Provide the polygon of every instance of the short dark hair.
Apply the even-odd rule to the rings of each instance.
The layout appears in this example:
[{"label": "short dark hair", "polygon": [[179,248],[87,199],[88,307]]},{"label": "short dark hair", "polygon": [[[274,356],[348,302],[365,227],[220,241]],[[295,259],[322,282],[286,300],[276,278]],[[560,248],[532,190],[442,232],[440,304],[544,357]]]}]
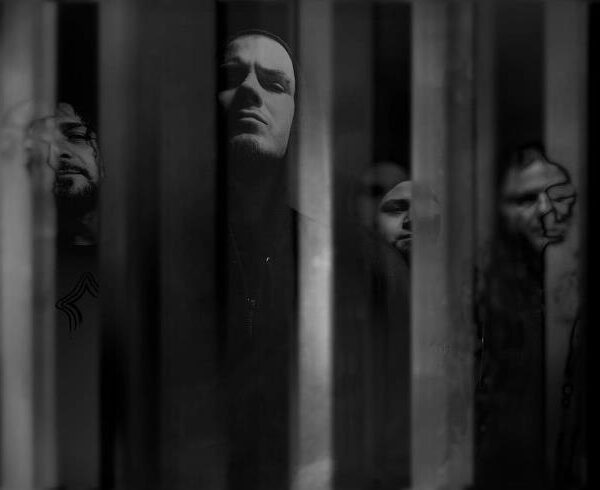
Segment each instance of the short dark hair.
[{"label": "short dark hair", "polygon": [[569,172],[561,165],[549,159],[543,144],[539,142],[530,142],[519,146],[509,155],[508,160],[505,165],[504,165],[500,174],[500,184],[502,185],[506,179],[509,173],[513,170],[522,170],[528,167],[538,160],[549,165],[552,165],[558,168],[569,178]]}]

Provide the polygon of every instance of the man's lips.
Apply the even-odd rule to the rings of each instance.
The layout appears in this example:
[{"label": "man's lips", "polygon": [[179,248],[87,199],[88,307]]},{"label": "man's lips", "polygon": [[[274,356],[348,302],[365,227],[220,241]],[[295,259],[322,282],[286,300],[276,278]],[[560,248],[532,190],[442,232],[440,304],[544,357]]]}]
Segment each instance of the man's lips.
[{"label": "man's lips", "polygon": [[77,167],[71,166],[62,166],[56,171],[56,175],[58,176],[77,175],[86,175],[87,173],[82,169]]},{"label": "man's lips", "polygon": [[241,122],[248,121],[257,121],[261,123],[266,125],[268,124],[266,118],[260,114],[256,112],[248,110],[239,110],[235,115],[234,119]]},{"label": "man's lips", "polygon": [[394,243],[397,248],[406,248],[410,246],[411,242],[411,234],[406,234],[408,235],[404,235],[397,237]]},{"label": "man's lips", "polygon": [[553,232],[546,231],[543,235],[545,238],[554,240],[558,239],[562,239],[566,236],[566,232],[562,231],[551,231]]}]

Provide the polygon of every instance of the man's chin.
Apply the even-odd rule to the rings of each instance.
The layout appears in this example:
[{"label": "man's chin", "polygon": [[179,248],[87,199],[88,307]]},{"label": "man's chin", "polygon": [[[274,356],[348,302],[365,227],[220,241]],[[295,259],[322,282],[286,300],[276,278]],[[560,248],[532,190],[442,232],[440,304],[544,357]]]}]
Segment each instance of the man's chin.
[{"label": "man's chin", "polygon": [[554,235],[550,234],[545,236],[540,236],[530,239],[530,242],[537,251],[541,252],[546,249],[546,247],[563,242],[565,238],[565,234],[556,234]]},{"label": "man's chin", "polygon": [[410,253],[411,245],[411,239],[409,238],[405,238],[403,239],[399,239],[395,241],[394,246],[401,252],[408,255]]},{"label": "man's chin", "polygon": [[74,200],[87,198],[90,196],[95,195],[95,192],[92,187],[88,186],[83,187],[73,186],[69,187],[61,186],[55,186],[54,195],[59,199],[63,199],[67,200],[74,199]]},{"label": "man's chin", "polygon": [[261,134],[243,133],[231,137],[229,141],[229,156],[234,160],[238,159],[247,160],[276,160],[283,157],[267,143]]}]

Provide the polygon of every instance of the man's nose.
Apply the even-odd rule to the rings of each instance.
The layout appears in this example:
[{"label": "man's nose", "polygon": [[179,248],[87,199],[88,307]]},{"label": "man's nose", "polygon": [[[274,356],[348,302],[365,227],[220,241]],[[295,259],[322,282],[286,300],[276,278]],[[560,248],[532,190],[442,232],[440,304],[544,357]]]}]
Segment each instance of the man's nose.
[{"label": "man's nose", "polygon": [[411,231],[412,229],[412,224],[409,212],[405,212],[402,218],[402,229],[406,231]]},{"label": "man's nose", "polygon": [[552,211],[553,207],[551,202],[549,198],[545,192],[542,192],[538,197],[538,209],[539,213],[543,215],[548,213]]},{"label": "man's nose", "polygon": [[54,141],[49,144],[49,149],[48,164],[53,170],[57,170],[61,163],[62,162],[71,160],[73,156],[71,151],[66,143],[61,141]]},{"label": "man's nose", "polygon": [[262,105],[262,98],[260,92],[261,87],[254,70],[250,70],[245,78],[240,85],[238,89],[238,96],[241,97],[244,102],[249,105]]}]

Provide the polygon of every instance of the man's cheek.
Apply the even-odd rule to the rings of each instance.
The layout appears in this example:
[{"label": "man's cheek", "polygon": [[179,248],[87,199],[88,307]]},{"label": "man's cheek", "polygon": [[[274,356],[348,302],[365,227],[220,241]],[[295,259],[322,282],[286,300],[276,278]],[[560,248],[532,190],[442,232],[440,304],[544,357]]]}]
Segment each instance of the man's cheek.
[{"label": "man's cheek", "polygon": [[233,90],[225,90],[218,93],[218,102],[222,109],[226,109],[230,106],[232,98],[233,98]]}]

